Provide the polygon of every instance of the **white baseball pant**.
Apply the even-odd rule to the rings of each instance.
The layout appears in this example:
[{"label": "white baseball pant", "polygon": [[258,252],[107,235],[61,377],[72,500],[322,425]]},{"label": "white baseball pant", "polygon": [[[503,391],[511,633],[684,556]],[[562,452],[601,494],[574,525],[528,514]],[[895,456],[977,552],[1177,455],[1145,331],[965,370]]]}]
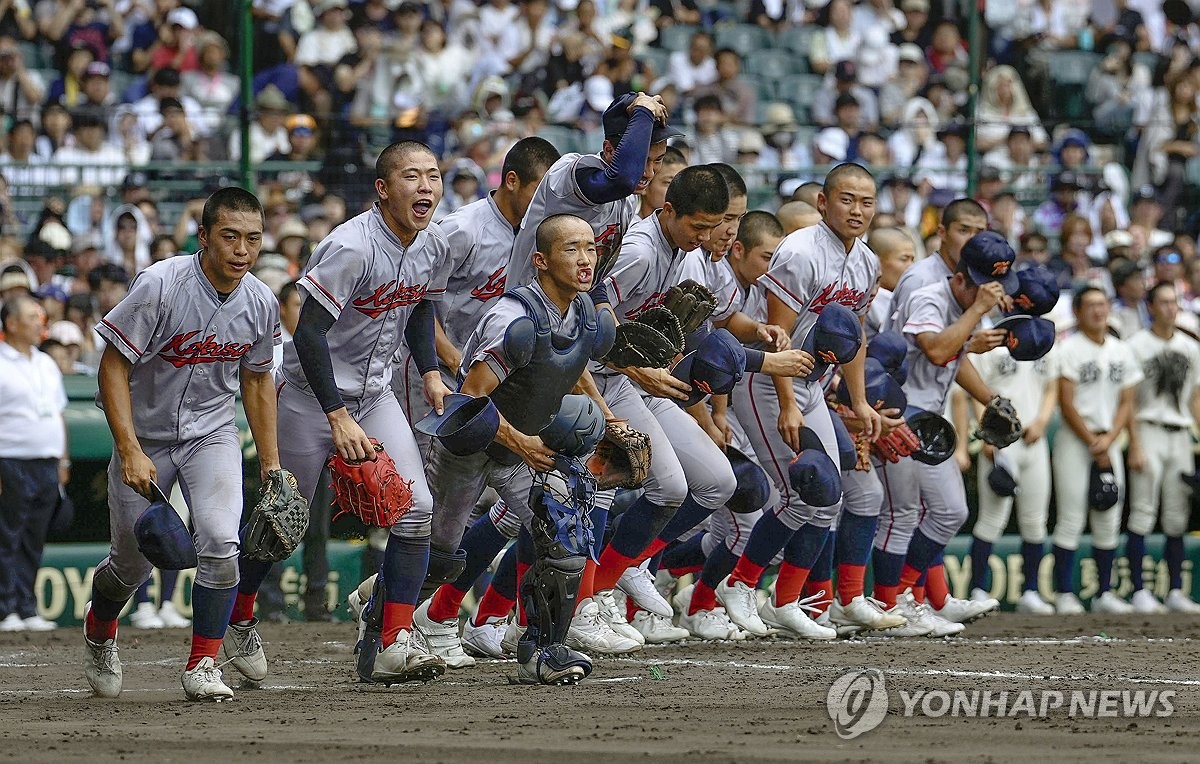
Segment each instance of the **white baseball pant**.
[{"label": "white baseball pant", "polygon": [[906,554],[913,533],[918,526],[931,541],[947,544],[961,528],[968,516],[964,482],[955,460],[951,458],[937,465],[926,465],[906,456],[896,463],[882,463],[879,467],[879,479],[882,484],[884,496],[874,547],[885,552],[900,554]]},{"label": "white baseball pant", "polygon": [[1147,535],[1153,531],[1160,505],[1162,530],[1167,537],[1178,537],[1186,534],[1190,510],[1190,489],[1183,481],[1180,475],[1194,471],[1192,446],[1190,434],[1186,428],[1171,428],[1151,422],[1138,422],[1137,427],[1146,464],[1142,471],[1135,471],[1129,476],[1131,509],[1128,524],[1129,533]]},{"label": "white baseball pant", "polygon": [[1118,501],[1112,508],[1103,511],[1089,510],[1088,497],[1090,486],[1090,472],[1093,459],[1086,445],[1068,427],[1064,426],[1057,431],[1052,450],[1052,460],[1057,513],[1053,539],[1054,545],[1069,550],[1077,549],[1086,518],[1089,522],[1093,548],[1106,550],[1115,549],[1118,545],[1125,484],[1124,467],[1119,448],[1114,445],[1108,451],[1118,489]]},{"label": "white baseball pant", "polygon": [[[1044,436],[1030,446],[1020,439],[1004,449],[1005,454],[1011,459],[1017,471],[1018,494],[1015,498],[1018,530],[1023,542],[1041,544],[1046,539],[1051,486],[1050,464],[1047,440]],[[1003,533],[1007,526],[1014,502],[1014,497],[999,496],[990,488],[987,478],[994,463],[981,452],[977,461],[977,481],[979,501],[979,512],[971,534],[984,541],[994,543]]]}]

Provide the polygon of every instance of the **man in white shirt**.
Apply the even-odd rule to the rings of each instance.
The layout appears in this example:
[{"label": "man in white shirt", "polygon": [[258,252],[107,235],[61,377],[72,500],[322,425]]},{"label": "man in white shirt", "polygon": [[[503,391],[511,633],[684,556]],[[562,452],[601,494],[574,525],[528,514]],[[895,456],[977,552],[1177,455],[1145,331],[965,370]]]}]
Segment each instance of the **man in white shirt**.
[{"label": "man in white shirt", "polygon": [[668,70],[668,80],[685,96],[691,96],[697,88],[714,84],[719,79],[714,55],[714,40],[710,32],[698,31],[692,37],[687,51],[676,51],[670,55]]},{"label": "man in white shirt", "polygon": [[60,166],[60,179],[66,185],[118,186],[128,173],[126,157],[120,149],[106,142],[106,128],[99,116],[89,113],[83,113],[76,116],[74,126],[75,144],[64,146],[56,151],[52,158],[52,164]]},{"label": "man in white shirt", "polygon": [[0,310],[0,323],[5,333],[5,341],[0,343],[0,631],[49,630],[57,627],[37,614],[34,584],[50,522],[60,501],[60,485],[66,482],[70,464],[66,457],[66,435],[62,413],[67,404],[61,373],[52,358],[38,350],[47,315],[36,300],[22,294],[8,299]]}]

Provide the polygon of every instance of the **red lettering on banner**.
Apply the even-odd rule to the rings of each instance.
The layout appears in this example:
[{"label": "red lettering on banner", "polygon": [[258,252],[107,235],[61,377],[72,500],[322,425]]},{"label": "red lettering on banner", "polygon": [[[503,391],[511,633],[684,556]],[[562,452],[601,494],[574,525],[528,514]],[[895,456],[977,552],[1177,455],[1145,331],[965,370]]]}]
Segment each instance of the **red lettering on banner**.
[{"label": "red lettering on banner", "polygon": [[171,338],[159,352],[160,358],[178,368],[188,365],[233,361],[237,361],[252,347],[252,343],[222,343],[217,341],[215,333],[200,340],[192,341],[201,332],[192,331],[178,334]]},{"label": "red lettering on banner", "polygon": [[412,285],[405,285],[403,281],[392,280],[376,288],[374,292],[364,297],[357,298],[352,301],[353,307],[372,319],[376,319],[381,315],[391,310],[420,302],[427,290],[426,284]]}]

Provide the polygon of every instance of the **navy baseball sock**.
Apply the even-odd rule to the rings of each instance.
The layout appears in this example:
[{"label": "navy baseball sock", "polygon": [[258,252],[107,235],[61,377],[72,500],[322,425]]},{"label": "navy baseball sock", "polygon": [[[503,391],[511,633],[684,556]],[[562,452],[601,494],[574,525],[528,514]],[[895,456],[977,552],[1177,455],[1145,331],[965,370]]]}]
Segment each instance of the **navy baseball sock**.
[{"label": "navy baseball sock", "polygon": [[845,564],[866,566],[871,557],[872,545],[878,522],[878,516],[862,516],[849,512],[844,512],[839,521],[839,527],[836,532],[835,558],[839,566]]},{"label": "navy baseball sock", "polygon": [[606,529],[609,524],[610,514],[609,510],[598,507],[594,507],[590,513],[590,517],[592,524],[593,543],[592,550],[592,559],[598,560],[605,543],[606,535]]},{"label": "navy baseball sock", "polygon": [[160,604],[170,601],[173,597],[176,588],[179,572],[175,570],[160,570]]},{"label": "navy baseball sock", "polygon": [[875,598],[881,601],[889,608],[894,606],[905,558],[902,554],[884,551],[877,548],[873,552],[872,559]]},{"label": "navy baseball sock", "polygon": [[738,556],[731,551],[725,544],[721,543],[714,548],[705,561],[697,581],[693,589],[688,615],[692,615],[699,610],[712,610],[716,608],[715,588],[727,576],[732,572],[738,561]]},{"label": "navy baseball sock", "polygon": [[648,572],[655,576],[660,569],[664,549],[651,557],[647,568]]},{"label": "navy baseball sock", "polygon": [[256,596],[263,582],[269,574],[273,563],[265,560],[253,560],[243,557],[239,557],[238,562],[240,576],[235,603],[230,618],[230,623],[244,623],[250,621],[253,617]]},{"label": "navy baseball sock", "polygon": [[[627,569],[638,564],[647,557],[646,551],[669,519],[672,510],[654,503],[643,494],[621,516],[620,523],[607,547],[601,554],[595,578],[595,591],[602,591],[612,589],[623,572]],[[650,551],[650,555],[662,549],[663,545]]]},{"label": "navy baseball sock", "polygon": [[141,603],[150,601],[149,590],[150,585],[152,582],[152,578],[148,578],[138,587],[134,595],[134,602],[139,604]]},{"label": "navy baseball sock", "polygon": [[483,515],[466,531],[459,548],[466,552],[466,564],[462,572],[452,585],[456,589],[465,595],[509,541],[496,527],[488,515]]},{"label": "navy baseball sock", "polygon": [[87,639],[99,644],[116,637],[117,630],[117,621],[123,608],[128,600],[117,601],[109,598],[99,592],[93,583],[91,595],[91,606],[88,610],[85,620],[85,632]]},{"label": "navy baseball sock", "polygon": [[1115,557],[1115,549],[1101,549],[1093,548],[1093,558],[1097,564],[1098,584],[1099,588],[1097,593],[1097,597],[1111,589],[1112,570]]},{"label": "navy baseball sock", "polygon": [[1138,591],[1144,587],[1143,561],[1145,554],[1145,539],[1143,535],[1130,532],[1127,536],[1125,552],[1129,567],[1132,587],[1133,591]]},{"label": "navy baseball sock", "polygon": [[411,630],[412,616],[428,566],[429,550],[429,537],[407,538],[390,533],[381,569],[384,580],[383,632],[382,643],[385,648],[393,644],[400,630]]},{"label": "navy baseball sock", "polygon": [[1069,550],[1054,544],[1053,548],[1055,589],[1057,593],[1074,593],[1074,576],[1075,550]]},{"label": "navy baseball sock", "polygon": [[978,589],[989,592],[988,581],[989,566],[988,562],[994,543],[973,536],[970,553],[972,562],[972,568],[971,585],[972,589]]},{"label": "navy baseball sock", "polygon": [[1044,548],[1042,543],[1023,542],[1021,548],[1024,580],[1023,591],[1039,591],[1039,574],[1041,561],[1044,553]]},{"label": "navy baseball sock", "polygon": [[204,657],[215,658],[231,616],[238,588],[215,589],[194,582],[192,592],[192,638],[191,651],[186,668],[191,671]]},{"label": "navy baseball sock", "polygon": [[664,545],[684,535],[708,518],[716,510],[703,507],[696,502],[693,496],[689,493],[683,502],[670,518],[657,535],[657,540]]},{"label": "navy baseball sock", "polygon": [[517,544],[513,543],[508,548],[498,564],[489,584],[480,599],[472,622],[476,625],[480,625],[494,618],[505,618],[512,609],[517,598],[516,589]]},{"label": "navy baseball sock", "polygon": [[764,570],[771,562],[775,555],[785,547],[796,531],[785,525],[773,511],[766,511],[755,525],[746,544],[746,548],[730,576],[730,583],[741,581],[751,588],[756,588]]},{"label": "navy baseball sock", "polygon": [[1164,556],[1167,565],[1169,576],[1169,589],[1182,589],[1182,565],[1184,558],[1184,542],[1182,537],[1167,537],[1165,541]]},{"label": "navy baseball sock", "polygon": [[668,570],[673,570],[681,568],[694,568],[698,566],[703,567],[706,563],[706,558],[703,551],[702,541],[706,534],[701,532],[693,535],[687,539],[670,545],[663,553],[660,559],[660,564]]}]

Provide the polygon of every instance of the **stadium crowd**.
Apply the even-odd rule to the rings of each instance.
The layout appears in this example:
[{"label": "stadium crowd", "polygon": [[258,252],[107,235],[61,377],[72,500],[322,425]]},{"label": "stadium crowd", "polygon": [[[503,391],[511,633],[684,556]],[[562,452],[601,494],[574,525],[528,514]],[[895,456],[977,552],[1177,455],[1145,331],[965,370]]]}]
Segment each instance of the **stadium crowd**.
[{"label": "stadium crowd", "polygon": [[917,243],[917,258],[938,250],[941,210],[968,191],[968,166],[977,172],[976,198],[1025,264],[1045,264],[1057,274],[1064,298],[1052,317],[1062,331],[1071,327],[1070,292],[1081,284],[1098,283],[1113,301],[1112,327],[1123,338],[1148,327],[1147,285],[1175,283],[1183,329],[1200,333],[1200,216],[1193,213],[1200,179],[1200,24],[1185,0],[993,0],[982,14],[982,79],[974,114],[970,113],[969,19],[953,0],[756,0],[737,2],[682,0],[430,0],[253,0],[253,60],[243,68],[232,3],[202,0],[0,0],[0,301],[23,291],[38,297],[49,321],[43,347],[64,374],[94,374],[103,345],[94,324],[125,295],[130,278],[152,262],[194,250],[201,206],[211,190],[234,180],[243,143],[238,126],[243,70],[252,72],[248,153],[267,216],[264,250],[255,271],[280,297],[286,341],[299,313],[296,279],[313,245],[372,200],[361,174],[386,144],[405,137],[423,141],[439,154],[447,182],[439,218],[495,188],[503,155],[520,138],[539,134],[564,152],[600,146],[600,115],[616,94],[639,90],[661,95],[683,136],[671,141],[690,163],[726,162],[742,169],[751,188],[750,208],[798,215],[828,165],[859,161],[883,179],[875,228],[906,227]]}]

